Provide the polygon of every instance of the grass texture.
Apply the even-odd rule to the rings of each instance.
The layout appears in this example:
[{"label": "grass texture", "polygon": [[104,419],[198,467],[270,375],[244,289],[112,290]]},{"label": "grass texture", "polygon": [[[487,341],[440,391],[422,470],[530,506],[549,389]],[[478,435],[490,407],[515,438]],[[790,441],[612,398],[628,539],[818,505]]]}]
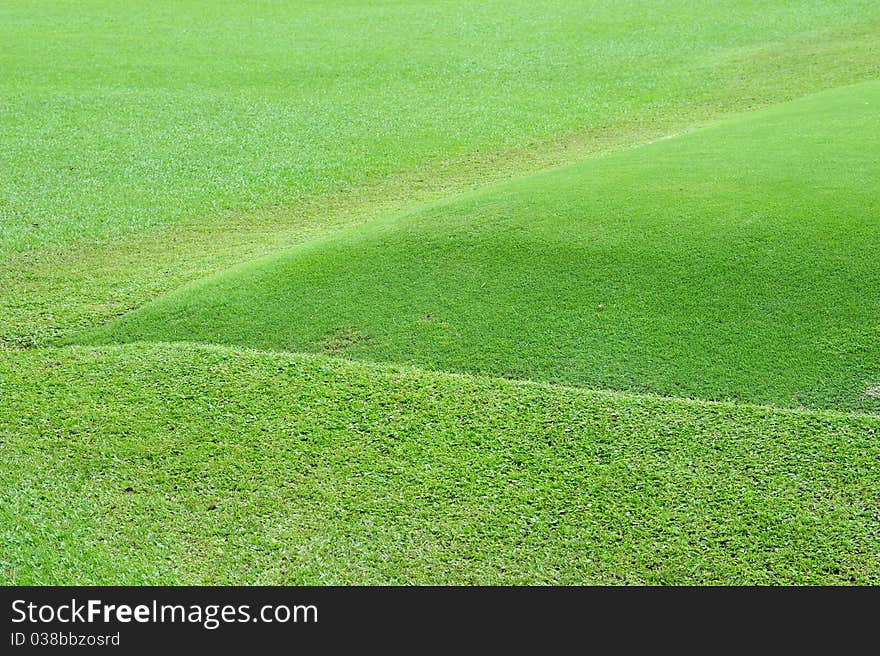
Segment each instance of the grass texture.
[{"label": "grass texture", "polygon": [[[880,78],[880,14],[874,0],[703,1],[519,0],[115,2],[0,2],[0,584],[657,583],[880,584],[880,353],[878,248],[878,84],[853,84]],[[706,399],[813,407],[798,410]]]},{"label": "grass texture", "polygon": [[458,583],[861,583],[880,584],[880,468],[880,418],[631,396],[349,362],[318,356],[298,356],[214,347],[142,344],[114,347],[34,350],[0,360],[0,581],[24,583]]},{"label": "grass texture", "polygon": [[[520,0],[404,2],[116,2],[93,0],[79,3],[41,0],[0,4],[0,197],[1,255],[141,232],[191,219],[296,203],[299,199],[357,187],[438,161],[501,149],[570,132],[606,131],[616,124],[659,116],[689,115],[695,105],[736,105],[792,92],[789,88],[819,83],[829,71],[857,77],[876,67],[876,29],[863,35],[852,31],[880,21],[872,0],[815,0],[795,2],[621,2],[617,0],[530,2]],[[829,68],[817,67],[815,43],[831,43],[853,39],[865,47],[830,52]],[[754,74],[744,86],[738,78],[754,54]],[[801,74],[799,83],[789,83],[786,61]],[[777,46],[794,38],[803,52]]]},{"label": "grass texture", "polygon": [[120,319],[86,341],[190,341],[346,355],[352,358],[415,363],[429,367],[681,396],[843,409],[878,409],[878,400],[866,392],[880,383],[880,231],[877,223],[880,181],[880,83],[866,83],[816,95],[740,117],[694,133],[498,186],[309,243],[284,254],[249,264],[188,287]]}]

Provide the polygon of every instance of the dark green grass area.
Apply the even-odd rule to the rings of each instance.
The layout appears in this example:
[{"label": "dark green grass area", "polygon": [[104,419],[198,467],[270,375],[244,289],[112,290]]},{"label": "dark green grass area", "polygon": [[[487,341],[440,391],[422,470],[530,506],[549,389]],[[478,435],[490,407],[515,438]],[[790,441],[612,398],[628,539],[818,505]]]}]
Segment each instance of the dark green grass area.
[{"label": "dark green grass area", "polygon": [[0,581],[28,583],[880,583],[880,418],[641,397],[299,356],[190,345],[137,345],[7,353],[0,365]]},{"label": "dark green grass area", "polygon": [[880,384],[880,131],[880,83],[867,83],[823,93],[740,117],[694,133],[496,187],[327,238],[193,285],[120,319],[86,341],[196,341],[295,351],[308,350],[365,359],[416,363],[430,367],[674,395],[798,406],[877,410],[880,401],[868,391]]},{"label": "dark green grass area", "polygon": [[[874,0],[737,1],[724,3],[665,0],[650,3],[613,0],[531,2],[527,0],[374,2],[187,0],[142,2],[33,0],[0,4],[0,255],[128,235],[189,220],[295,203],[303,198],[351,188],[440,161],[517,146],[568,133],[612,131],[621,123],[694,116],[692,107],[738,107],[876,74],[877,8]],[[297,221],[295,213],[278,220]]]}]

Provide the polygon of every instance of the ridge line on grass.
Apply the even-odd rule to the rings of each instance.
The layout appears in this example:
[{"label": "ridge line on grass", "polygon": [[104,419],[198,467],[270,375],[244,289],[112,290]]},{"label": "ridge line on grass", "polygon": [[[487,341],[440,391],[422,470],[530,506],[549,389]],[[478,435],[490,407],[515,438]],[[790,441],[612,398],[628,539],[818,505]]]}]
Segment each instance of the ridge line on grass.
[{"label": "ridge line on grass", "polygon": [[[23,253],[0,264],[0,286],[16,292],[0,295],[0,313],[5,319],[0,340],[0,352],[56,343],[60,338],[85,329],[98,327],[194,281],[215,275],[236,264],[257,259],[362,222],[364,217],[405,211],[436,199],[451,189],[455,194],[499,180],[498,173],[529,173],[617,151],[639,142],[639,138],[660,139],[664,132],[680,134],[682,125],[699,127],[749,109],[762,108],[821,91],[877,79],[880,70],[872,56],[879,22],[794,35],[777,41],[732,49],[718,65],[723,69],[713,73],[719,86],[690,103],[684,117],[649,111],[621,116],[615,131],[608,125],[588,126],[578,131],[545,136],[499,150],[473,153],[428,162],[414,170],[400,172],[359,186],[297,200],[291,204],[230,211],[212,217],[194,216],[163,228],[118,238],[84,242]],[[803,60],[811,61],[809,76],[802,76]]]},{"label": "ridge line on grass", "polygon": [[[360,222],[345,224],[336,229],[252,258],[238,261],[219,270],[193,279],[162,293],[128,312],[109,318],[102,323],[89,327],[97,330],[122,316],[185,290],[197,288],[202,284],[264,262],[283,257],[299,249],[311,248],[366,227],[402,220],[411,214],[437,208],[499,189],[507,185],[559,171],[642,149],[653,145],[699,133],[751,115],[827,93],[831,93],[845,88],[880,83],[880,77],[849,83],[836,85],[757,107],[739,110],[711,118],[644,141],[622,144],[610,149],[583,155],[575,159],[548,165],[534,170],[517,173],[505,178],[490,181],[473,188],[454,191],[445,196],[429,199],[423,202],[415,201],[405,207],[378,214]],[[55,342],[54,345],[62,345],[70,342]],[[4,341],[0,338],[0,351]]]},{"label": "ridge line on grass", "polygon": [[94,345],[77,343],[44,347],[36,350],[42,353],[67,350],[98,351],[124,351],[131,348],[183,348],[232,354],[246,353],[264,357],[320,361],[352,368],[381,370],[391,374],[411,372],[424,375],[514,386],[534,387],[563,392],[590,394],[626,400],[637,400],[668,401],[681,404],[705,407],[752,409],[766,412],[845,419],[850,418],[880,421],[880,416],[869,412],[836,410],[829,408],[790,407],[739,401],[705,399],[644,392],[637,392],[608,388],[599,388],[525,378],[508,377],[482,373],[473,373],[423,367],[416,364],[354,359],[304,351],[283,351],[205,342],[183,341],[136,341],[131,342]]}]

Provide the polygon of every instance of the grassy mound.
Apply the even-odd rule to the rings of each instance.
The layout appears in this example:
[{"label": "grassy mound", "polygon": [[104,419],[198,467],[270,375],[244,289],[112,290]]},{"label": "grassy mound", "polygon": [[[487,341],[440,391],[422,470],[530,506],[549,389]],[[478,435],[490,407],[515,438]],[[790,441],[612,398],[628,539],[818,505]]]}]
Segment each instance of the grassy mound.
[{"label": "grassy mound", "polygon": [[694,133],[498,186],[321,240],[193,285],[120,319],[86,341],[105,343],[142,340],[210,342],[279,350],[316,351],[362,359],[416,363],[430,367],[693,397],[850,409],[880,409],[878,399],[866,392],[880,384],[880,234],[878,229],[880,174],[880,83],[866,83],[816,95],[737,118]]},{"label": "grassy mound", "polygon": [[[0,6],[0,496],[0,583],[845,583],[880,584],[880,336],[878,83],[842,88],[628,152],[620,151],[748,110],[880,77],[880,19],[874,0],[713,3],[527,0],[386,2],[154,3],[32,1]],[[810,410],[711,402],[706,398],[813,406]],[[583,163],[532,177],[521,176],[572,162]]]},{"label": "grassy mound", "polygon": [[880,482],[880,418],[631,396],[341,361],[317,356],[297,356],[213,347],[141,344],[115,347],[50,349],[8,354],[0,364],[0,581],[26,583],[641,583],[880,583],[880,545],[877,534]]}]

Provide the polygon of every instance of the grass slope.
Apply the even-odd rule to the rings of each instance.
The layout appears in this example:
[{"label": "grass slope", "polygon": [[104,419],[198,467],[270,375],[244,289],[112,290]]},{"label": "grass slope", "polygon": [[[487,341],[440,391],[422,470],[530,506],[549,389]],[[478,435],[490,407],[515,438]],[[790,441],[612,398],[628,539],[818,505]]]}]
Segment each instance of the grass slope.
[{"label": "grass slope", "polygon": [[28,583],[880,583],[880,440],[880,418],[631,396],[299,356],[199,346],[142,344],[117,347],[49,349],[7,355],[0,365],[0,581]]},{"label": "grass slope", "polygon": [[[524,0],[401,2],[302,2],[243,3],[235,1],[116,2],[97,0],[77,3],[37,0],[0,5],[0,255],[137,232],[198,217],[290,204],[299,199],[358,186],[440,160],[493,151],[569,132],[605,131],[620,123],[692,115],[692,107],[721,107],[771,99],[840,77],[854,79],[876,70],[877,11],[873,0],[802,0],[798,2],[621,2],[617,0],[530,2]],[[838,42],[856,46],[822,52],[823,45]]]},{"label": "grass slope", "polygon": [[[849,27],[829,16],[819,31],[799,32],[794,25],[779,40],[751,42],[754,33],[740,35],[750,44],[695,54],[692,64],[702,68],[701,93],[690,97],[678,88],[674,98],[657,97],[604,121],[587,122],[576,130],[466,150],[432,154],[428,161],[355,185],[324,185],[333,192],[287,193],[281,203],[244,208],[230,202],[219,212],[180,202],[185,191],[175,184],[202,173],[218,162],[215,148],[208,159],[199,160],[197,149],[157,149],[170,157],[136,162],[138,168],[173,167],[187,157],[191,165],[168,176],[144,194],[130,193],[132,185],[150,187],[149,180],[119,175],[96,196],[87,194],[86,165],[62,173],[81,177],[63,184],[54,171],[65,164],[44,159],[37,170],[6,159],[0,170],[0,351],[46,345],[83,328],[99,325],[182,285],[246,261],[277,252],[340,229],[472,189],[686,131],[740,111],[768,105],[825,89],[880,77],[880,23],[854,6]],[[31,88],[23,79],[9,77],[9,98],[36,99],[54,85],[64,85],[67,95],[81,93],[93,99],[105,91],[90,86],[69,46],[69,60],[48,56],[48,45],[34,63],[32,48],[16,55],[12,44],[24,45],[13,34],[0,56],[11,55],[17,75],[32,66],[44,71],[42,85]],[[42,155],[88,153],[90,166],[98,160],[90,145],[99,143],[115,121],[92,121],[78,115],[91,105],[67,106],[63,129],[52,129],[53,149],[43,149]],[[12,139],[31,118],[22,106],[16,114],[0,115],[6,129],[0,144],[0,159],[18,150],[36,162],[30,145],[40,143],[41,134],[28,133],[22,142]],[[85,39],[89,31],[78,23],[90,14],[92,5],[79,4],[77,16],[66,18],[64,34],[55,34],[52,44]],[[118,46],[113,67],[104,66],[104,74],[126,80],[144,59],[120,56],[130,42]],[[38,206],[65,187],[66,202],[81,203],[75,222],[58,202],[48,222]],[[104,143],[99,155],[106,164],[121,157],[131,166],[140,149],[114,150]],[[596,111],[608,109],[620,85],[604,85],[592,101]],[[618,19],[604,36],[611,40],[627,40],[628,21]],[[143,97],[144,112],[161,111],[167,97],[156,107],[150,104],[150,86],[128,87]],[[140,201],[143,197],[181,211],[174,220]],[[40,5],[30,3],[26,29],[38,34]],[[810,2],[775,6],[772,11],[810,13]],[[676,48],[668,48],[652,63],[658,70],[675,65],[662,55],[678,56]],[[224,90],[250,93],[246,77],[235,77]],[[153,138],[149,121],[139,121],[131,133]],[[144,26],[134,18],[128,3],[126,29],[135,33]],[[166,72],[172,80],[186,64],[183,53]],[[220,139],[233,128],[225,123],[202,137]],[[220,191],[204,188],[204,199],[209,205],[220,197]],[[219,51],[211,64],[218,70],[230,64]],[[91,47],[75,50],[93,62],[98,50]],[[126,111],[126,104],[115,98],[106,111]],[[184,107],[178,103],[174,119],[186,123]],[[76,152],[60,148],[76,134]],[[93,16],[85,22],[98,30],[102,23]],[[736,28],[719,24],[713,28],[730,33]],[[50,189],[43,182],[47,175],[56,177]],[[111,38],[120,28],[118,24],[101,38]],[[636,84],[640,69],[635,67],[631,84]],[[246,125],[253,112],[237,118]],[[283,52],[274,52],[274,61],[283,60]],[[286,157],[290,152],[281,148],[275,155]],[[67,73],[52,72],[61,63]],[[235,29],[248,31],[247,20]]]},{"label": "grass slope", "polygon": [[[679,132],[735,112],[880,75],[880,16],[873,0],[706,2],[417,2],[129,3],[36,1],[0,5],[0,564],[0,584],[15,583],[880,583],[877,416],[790,411],[601,392],[303,355],[190,344],[39,348],[224,268],[451,194]],[[578,200],[576,194],[615,184],[599,175],[593,188],[586,165],[416,211],[208,281],[124,321],[96,339],[207,338],[287,349],[297,346],[334,354],[488,371],[574,381],[590,358],[560,372],[547,344],[559,339],[550,311],[570,316],[562,332],[584,326],[564,297],[542,312],[530,298],[531,326],[510,310],[544,273],[529,273],[529,262],[551,263],[569,274],[564,248],[585,246],[582,225],[566,210],[596,210],[602,199]],[[855,386],[877,382],[868,303],[876,301],[873,265],[855,270],[860,251],[842,253],[846,240],[871,248],[848,212],[870,197],[834,180],[816,184],[843,207],[844,228],[815,259],[831,273],[816,289],[830,295],[847,279],[852,284],[816,324],[829,340],[797,352],[796,370],[815,373],[820,384],[806,395],[782,365],[744,398],[774,399],[793,390],[797,402],[877,409],[851,395]],[[685,388],[645,351],[602,375],[601,384],[678,391],[742,398],[718,392],[724,368],[761,342],[749,335],[743,346],[729,345]],[[695,237],[680,233],[681,222],[627,227],[635,249],[606,250],[604,264],[625,291],[634,272],[613,257],[653,254],[638,243],[669,228],[667,254],[682,253]],[[816,171],[852,164],[852,179],[873,182],[877,164],[853,156],[877,144],[872,123],[842,161],[813,116]],[[646,314],[621,322],[615,302],[605,300],[598,338],[635,335]],[[201,309],[200,326],[153,322],[186,298]],[[865,110],[829,102],[825,119],[866,121]],[[315,304],[350,266],[335,306]],[[649,172],[637,151],[607,166]],[[685,209],[714,206],[710,184]],[[770,247],[734,221],[744,245]],[[760,374],[736,368],[730,387]],[[839,356],[804,364],[827,347]],[[762,219],[757,191],[746,206]],[[620,230],[619,218],[607,213],[603,226]],[[520,331],[531,354],[515,354]],[[489,337],[494,351],[466,345]],[[793,243],[781,246],[791,272]],[[800,235],[790,224],[771,237]],[[781,304],[769,319],[792,318]],[[749,264],[731,252],[724,264]],[[668,353],[693,369],[693,357]]]},{"label": "grass slope", "polygon": [[820,407],[878,409],[880,402],[864,392],[880,383],[880,229],[880,158],[880,83],[866,83],[816,95],[731,120],[694,133],[506,184],[330,237],[193,285],[116,321],[86,341],[186,340],[298,351],[321,351],[363,359],[417,363],[432,367],[705,398]]}]

